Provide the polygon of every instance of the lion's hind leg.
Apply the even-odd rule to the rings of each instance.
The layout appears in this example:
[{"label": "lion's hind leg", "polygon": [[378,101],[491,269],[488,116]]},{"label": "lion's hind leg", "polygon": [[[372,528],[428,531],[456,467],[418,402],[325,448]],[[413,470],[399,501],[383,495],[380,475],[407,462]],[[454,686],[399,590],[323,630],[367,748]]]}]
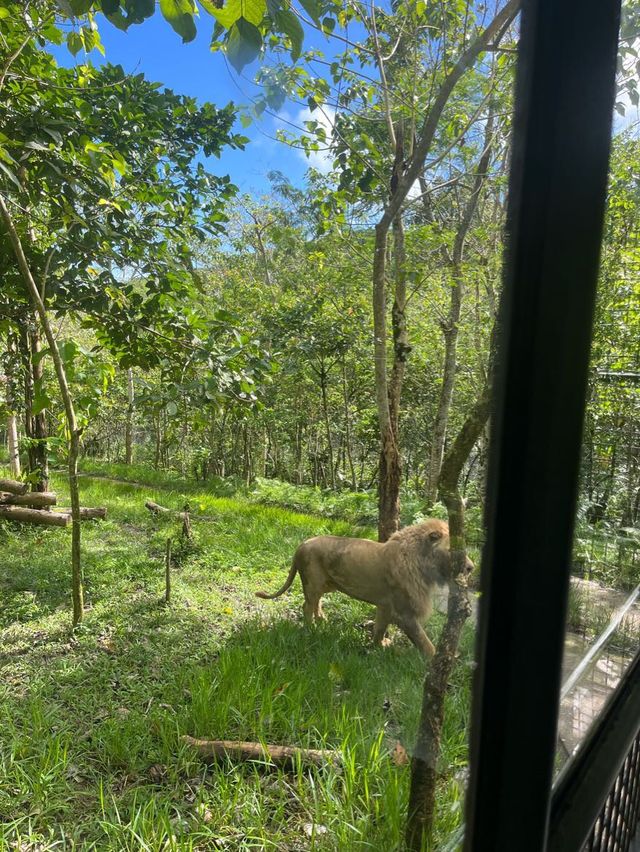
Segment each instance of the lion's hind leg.
[{"label": "lion's hind leg", "polygon": [[322,607],[321,598],[326,590],[324,584],[320,584],[312,578],[303,577],[303,589],[305,601],[303,607],[303,611],[306,623],[310,625],[315,621],[325,620],[325,616]]},{"label": "lion's hind leg", "polygon": [[386,607],[378,606],[376,612],[373,635],[373,643],[377,646],[385,646],[390,644],[390,640],[385,638],[386,631],[391,621],[391,613]]}]

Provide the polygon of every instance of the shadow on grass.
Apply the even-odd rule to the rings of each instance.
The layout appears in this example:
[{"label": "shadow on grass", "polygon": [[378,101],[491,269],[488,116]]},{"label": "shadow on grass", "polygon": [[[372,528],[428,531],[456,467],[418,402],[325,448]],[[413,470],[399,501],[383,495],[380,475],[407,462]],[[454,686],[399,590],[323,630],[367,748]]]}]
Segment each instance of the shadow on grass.
[{"label": "shadow on grass", "polygon": [[[403,812],[406,778],[389,757],[397,739],[410,747],[416,729],[424,667],[418,652],[400,636],[390,649],[372,649],[359,604],[335,598],[329,623],[310,630],[293,614],[268,621],[255,612],[239,624],[230,615],[197,609],[179,599],[169,608],[142,591],[135,598],[87,611],[85,626],[71,638],[66,624],[68,613],[35,634],[25,628],[10,632],[2,649],[4,672],[0,677],[0,723],[6,735],[0,745],[0,817],[6,828],[0,838],[13,842],[24,819],[44,837],[64,837],[85,847],[129,849],[133,830],[154,850],[176,831],[192,840],[200,830],[208,838],[230,836],[230,825],[241,826],[243,841],[236,834],[233,848],[299,848],[285,840],[293,830],[298,837],[311,812],[327,824],[358,826],[365,837],[377,807]],[[342,749],[347,756],[348,768],[339,780],[314,771],[297,777],[299,805],[293,825],[286,777],[279,773],[275,789],[265,793],[252,765],[222,765],[206,771],[195,754],[180,741],[181,734],[210,738],[246,740]],[[452,724],[456,738],[446,762],[459,763],[466,757],[464,726],[466,710],[454,702]],[[463,666],[453,691],[468,692],[468,666]],[[212,814],[203,828],[202,813]]]}]

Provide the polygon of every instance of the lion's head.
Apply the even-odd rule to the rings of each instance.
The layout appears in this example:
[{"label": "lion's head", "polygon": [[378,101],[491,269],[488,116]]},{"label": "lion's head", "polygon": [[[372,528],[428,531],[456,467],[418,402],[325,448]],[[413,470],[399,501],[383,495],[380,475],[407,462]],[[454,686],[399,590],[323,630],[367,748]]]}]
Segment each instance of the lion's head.
[{"label": "lion's head", "polygon": [[[452,578],[452,569],[449,534],[449,528],[447,523],[438,519],[429,519],[421,523],[406,527],[394,534],[389,540],[400,542],[406,554],[416,562],[419,569],[425,578],[430,582],[434,582],[440,585],[446,585]],[[467,574],[474,570],[474,566],[470,559],[466,557],[465,570]]]}]

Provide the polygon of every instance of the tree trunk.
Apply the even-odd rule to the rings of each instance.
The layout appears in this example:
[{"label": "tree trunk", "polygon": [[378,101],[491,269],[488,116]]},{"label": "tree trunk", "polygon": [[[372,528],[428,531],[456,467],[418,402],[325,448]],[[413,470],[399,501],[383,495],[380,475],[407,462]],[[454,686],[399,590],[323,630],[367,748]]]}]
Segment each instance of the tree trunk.
[{"label": "tree trunk", "polygon": [[[406,842],[409,852],[421,852],[431,840],[434,825],[438,759],[439,759],[446,693],[456,660],[460,636],[465,622],[470,614],[470,606],[467,594],[464,525],[464,506],[458,485],[461,472],[489,417],[492,394],[493,367],[478,399],[444,458],[439,483],[439,489],[448,511],[453,578],[449,584],[449,594],[447,618],[429,671],[425,679],[421,715],[415,751],[412,761]],[[492,350],[495,346],[495,328],[492,337]]]},{"label": "tree trunk", "polygon": [[471,193],[463,212],[455,238],[452,254],[449,262],[452,282],[449,312],[446,322],[442,326],[445,345],[445,354],[443,368],[443,378],[434,426],[425,499],[428,509],[436,502],[439,477],[443,459],[445,442],[457,366],[457,342],[463,295],[463,263],[464,246],[487,174],[490,162],[493,127],[493,117],[490,113],[485,128],[484,149],[479,160]]},{"label": "tree trunk", "polygon": [[342,361],[342,374],[345,436],[345,450],[348,463],[351,483],[351,489],[355,490],[357,486],[357,480],[353,457],[351,442],[351,419],[349,407],[349,400],[348,385],[346,367],[346,360],[343,354]]},{"label": "tree trunk", "polygon": [[408,340],[406,321],[406,257],[403,220],[400,212],[393,221],[395,272],[395,293],[392,311],[393,365],[387,385],[387,405],[384,414],[386,421],[380,458],[378,485],[379,517],[378,526],[378,541],[385,541],[398,529],[400,504],[399,497],[402,474],[401,458],[399,444],[399,419],[402,388],[407,357],[411,350]]},{"label": "tree trunk", "polygon": [[246,485],[249,486],[253,480],[252,448],[251,435],[248,425],[245,423],[243,427],[243,479]]},{"label": "tree trunk", "polygon": [[21,468],[19,450],[19,442],[17,424],[17,416],[12,412],[7,415],[7,440],[10,470],[12,475],[18,477],[21,475]]},{"label": "tree trunk", "polygon": [[73,625],[77,625],[83,618],[83,596],[81,562],[81,536],[80,507],[77,464],[79,449],[80,432],[63,362],[58,349],[57,341],[49,321],[46,308],[29,266],[19,237],[3,196],[0,194],[0,214],[8,233],[26,289],[36,310],[49,347],[51,357],[53,361],[65,410],[68,434],[68,467],[70,498],[72,513],[72,543],[71,547],[72,571]]},{"label": "tree trunk", "polygon": [[38,333],[34,331],[32,317],[25,319],[20,329],[20,348],[24,371],[25,429],[25,435],[29,440],[27,453],[28,465],[28,473],[33,476],[33,489],[39,491],[48,491],[49,484],[46,418],[43,411],[33,416],[34,399],[35,393],[34,385],[36,381],[42,379],[42,365],[34,365],[34,355],[40,350]]},{"label": "tree trunk", "polygon": [[336,485],[334,467],[334,458],[332,442],[331,429],[328,407],[327,389],[328,371],[323,361],[320,367],[319,374],[322,398],[322,405],[328,452],[331,488],[335,490]]},{"label": "tree trunk", "polygon": [[128,401],[125,430],[125,462],[128,466],[132,464],[133,442],[133,430],[134,394],[133,372],[132,368],[128,368],[127,373],[127,381]]},{"label": "tree trunk", "polygon": [[18,397],[16,383],[17,354],[13,334],[9,334],[7,341],[7,350],[4,369],[6,380],[6,403],[8,411],[7,418],[7,444],[11,474],[16,478],[21,476],[21,466],[19,450],[19,439],[17,414],[18,408]]}]

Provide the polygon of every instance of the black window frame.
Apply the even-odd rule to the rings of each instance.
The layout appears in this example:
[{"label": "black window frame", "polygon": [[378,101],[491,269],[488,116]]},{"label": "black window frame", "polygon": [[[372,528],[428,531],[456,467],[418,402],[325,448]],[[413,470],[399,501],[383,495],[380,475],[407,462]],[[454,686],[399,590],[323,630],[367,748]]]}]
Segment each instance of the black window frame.
[{"label": "black window frame", "polygon": [[593,316],[605,209],[620,16],[620,0],[524,0],[522,10],[507,221],[507,247],[488,479],[486,525],[471,733],[470,779],[466,807],[465,852],[577,852],[583,847],[640,724],[640,712],[632,719],[640,700],[640,662],[636,660],[593,733],[552,792],[572,545]]}]

